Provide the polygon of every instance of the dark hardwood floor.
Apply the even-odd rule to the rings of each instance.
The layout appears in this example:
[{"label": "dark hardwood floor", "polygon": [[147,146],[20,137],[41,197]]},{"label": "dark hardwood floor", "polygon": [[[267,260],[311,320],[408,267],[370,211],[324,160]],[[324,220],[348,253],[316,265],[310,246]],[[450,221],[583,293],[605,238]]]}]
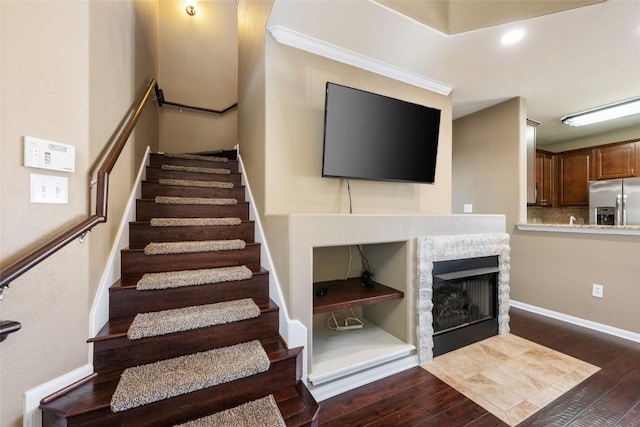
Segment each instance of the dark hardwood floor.
[{"label": "dark hardwood floor", "polygon": [[[609,426],[640,427],[640,344],[520,310],[512,308],[510,326],[513,334],[601,367],[599,371],[580,384],[522,422],[518,426]],[[437,426],[442,427],[465,426],[475,427],[486,426],[506,426],[503,422],[432,375],[421,368],[417,367],[326,400],[320,403],[319,426]]]}]

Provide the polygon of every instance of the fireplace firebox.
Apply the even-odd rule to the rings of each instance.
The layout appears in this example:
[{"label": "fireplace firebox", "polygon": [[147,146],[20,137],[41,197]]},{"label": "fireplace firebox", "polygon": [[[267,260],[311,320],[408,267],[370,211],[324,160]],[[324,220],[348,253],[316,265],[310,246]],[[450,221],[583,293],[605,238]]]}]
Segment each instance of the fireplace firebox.
[{"label": "fireplace firebox", "polygon": [[432,271],[433,279],[432,313],[433,319],[433,357],[442,354],[498,334],[498,279],[499,273],[498,256],[480,257],[434,262]]}]

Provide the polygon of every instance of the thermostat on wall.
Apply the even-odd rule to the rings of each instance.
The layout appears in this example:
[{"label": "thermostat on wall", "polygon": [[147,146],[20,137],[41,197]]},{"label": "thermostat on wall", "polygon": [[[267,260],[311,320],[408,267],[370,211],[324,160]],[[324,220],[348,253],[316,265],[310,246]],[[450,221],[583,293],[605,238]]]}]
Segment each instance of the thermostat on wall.
[{"label": "thermostat on wall", "polygon": [[38,168],[68,172],[75,172],[75,146],[64,144],[28,136],[24,136],[24,166]]}]

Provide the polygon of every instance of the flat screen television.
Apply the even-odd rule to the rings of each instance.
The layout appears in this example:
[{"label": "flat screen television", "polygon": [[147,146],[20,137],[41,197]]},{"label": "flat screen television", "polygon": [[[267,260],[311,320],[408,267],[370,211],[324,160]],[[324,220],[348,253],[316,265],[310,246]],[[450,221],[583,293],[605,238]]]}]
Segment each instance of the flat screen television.
[{"label": "flat screen television", "polygon": [[328,82],[326,87],[322,176],[327,177],[422,183],[434,183],[441,111],[437,109],[384,96]]}]

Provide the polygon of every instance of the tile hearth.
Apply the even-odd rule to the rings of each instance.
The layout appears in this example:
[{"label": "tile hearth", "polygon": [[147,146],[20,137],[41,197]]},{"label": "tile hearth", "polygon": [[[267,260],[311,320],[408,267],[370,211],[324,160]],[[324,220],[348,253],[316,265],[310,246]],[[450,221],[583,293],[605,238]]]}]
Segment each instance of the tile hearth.
[{"label": "tile hearth", "polygon": [[529,341],[512,334],[495,336],[437,357],[430,362],[420,365],[425,369],[508,424],[514,426],[599,370],[599,367]]}]

